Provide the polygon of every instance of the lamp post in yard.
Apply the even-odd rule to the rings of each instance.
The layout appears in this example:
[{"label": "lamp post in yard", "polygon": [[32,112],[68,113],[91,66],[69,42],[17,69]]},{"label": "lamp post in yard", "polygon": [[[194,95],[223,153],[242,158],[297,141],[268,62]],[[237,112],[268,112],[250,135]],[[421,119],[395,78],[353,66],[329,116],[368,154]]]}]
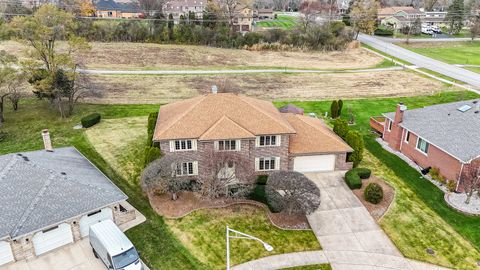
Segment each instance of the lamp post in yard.
[{"label": "lamp post in yard", "polygon": [[[258,238],[241,232],[231,229],[227,226],[226,229],[226,257],[227,255],[226,262],[226,270],[230,270],[230,238],[233,238],[248,239],[257,241],[263,244],[265,250],[269,251],[269,252],[273,250],[273,247],[267,243],[262,240]],[[232,235],[229,234],[232,233]]]}]

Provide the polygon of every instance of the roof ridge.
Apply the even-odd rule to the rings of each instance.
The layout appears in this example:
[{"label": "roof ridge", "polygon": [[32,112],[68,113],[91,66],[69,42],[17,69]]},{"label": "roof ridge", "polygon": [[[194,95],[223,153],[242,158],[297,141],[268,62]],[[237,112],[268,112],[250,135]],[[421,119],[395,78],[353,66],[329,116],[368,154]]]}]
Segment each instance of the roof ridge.
[{"label": "roof ridge", "polygon": [[222,120],[228,120],[237,126],[249,133],[253,135],[255,135],[254,134],[245,128],[235,121],[229,117],[225,115],[221,115],[223,116],[212,125],[212,126],[199,136],[199,140],[200,139],[206,135],[208,133],[213,130],[220,124]]},{"label": "roof ridge", "polygon": [[[249,106],[265,115],[269,118],[273,120],[275,122],[280,124],[288,129],[291,129],[295,134],[295,129],[289,124],[287,125],[286,123],[280,122],[276,119],[274,118],[264,110],[263,109],[251,104],[250,102],[245,99],[248,99],[249,97],[237,95],[238,98],[243,102],[249,105]],[[282,116],[281,118],[285,120]],[[278,112],[279,114],[281,113],[279,112]],[[273,107],[273,104],[272,105]]]}]

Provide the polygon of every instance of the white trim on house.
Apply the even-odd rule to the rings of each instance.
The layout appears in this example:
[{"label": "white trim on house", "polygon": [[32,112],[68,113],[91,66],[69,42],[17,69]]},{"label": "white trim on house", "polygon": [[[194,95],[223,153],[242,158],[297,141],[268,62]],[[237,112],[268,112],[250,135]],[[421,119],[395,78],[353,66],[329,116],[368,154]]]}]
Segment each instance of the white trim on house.
[{"label": "white trim on house", "polygon": [[[214,149],[217,151],[240,151],[241,149],[241,140],[230,139],[226,139],[224,140],[218,140],[214,141]],[[232,142],[234,142],[235,146],[235,147],[233,150],[231,147]],[[220,145],[222,141],[223,147],[224,149],[219,149],[221,148]],[[226,145],[230,146],[228,148],[230,149],[225,149],[225,147]],[[228,144],[226,143],[227,141],[228,143]]]},{"label": "white trim on house", "polygon": [[[197,140],[195,139],[180,139],[178,140],[170,140],[169,143],[170,148],[170,152],[177,152],[192,151],[196,151],[197,149]],[[177,145],[178,147],[180,149],[177,149]],[[182,147],[185,146],[185,148]],[[177,144],[178,141],[178,146]]]},{"label": "white trim on house", "polygon": [[387,128],[388,132],[391,132],[393,124],[393,121],[389,119],[388,123],[388,127]]},{"label": "white trim on house", "polygon": [[[279,170],[280,168],[280,157],[261,157],[259,158],[255,158],[255,171],[272,171]],[[265,169],[265,162],[268,161],[268,169]],[[274,167],[272,170],[271,165],[271,161],[274,161]],[[263,161],[263,169],[260,168],[261,161]]]},{"label": "white trim on house", "polygon": [[182,162],[178,164],[176,164],[175,173],[177,177],[193,176],[198,175],[198,162],[196,161],[191,161],[187,162]]},{"label": "white trim on house", "polygon": [[[417,141],[415,147],[415,149],[426,156],[428,156],[428,151],[430,147],[430,143],[426,140],[422,138],[419,136],[417,136]],[[420,140],[424,141],[426,144],[426,152],[425,152],[421,149],[419,147],[419,142]]]},{"label": "white trim on house", "polygon": [[[412,132],[408,131],[410,130],[404,129],[405,133],[406,131],[405,135],[404,142],[408,144],[409,144],[410,137],[410,133]],[[407,139],[408,137],[408,141]]]},{"label": "white trim on house", "polygon": [[[258,147],[263,147],[280,146],[281,144],[281,135],[258,135],[257,137],[256,135],[255,146]],[[274,139],[275,137],[275,144],[272,144],[271,142],[273,137]],[[261,141],[262,136],[263,138],[264,145],[261,145]],[[269,144],[266,144],[267,140],[267,136],[268,138]]]}]

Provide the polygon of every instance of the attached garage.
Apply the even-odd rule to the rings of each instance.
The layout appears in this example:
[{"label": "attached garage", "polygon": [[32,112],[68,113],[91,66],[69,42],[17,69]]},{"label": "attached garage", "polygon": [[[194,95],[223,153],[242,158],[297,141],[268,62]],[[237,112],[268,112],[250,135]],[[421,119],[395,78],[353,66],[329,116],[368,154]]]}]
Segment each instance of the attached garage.
[{"label": "attached garage", "polygon": [[108,208],[104,208],[104,209],[90,213],[86,215],[81,218],[79,223],[80,229],[81,237],[85,237],[88,236],[90,226],[101,221],[109,219],[113,220],[113,214],[112,209]]},{"label": "attached garage", "polygon": [[73,236],[71,228],[69,224],[64,223],[59,225],[40,232],[36,233],[32,239],[33,244],[36,256],[40,255],[57,248],[68,244],[73,242]]},{"label": "attached garage", "polygon": [[335,168],[335,163],[336,155],[331,154],[329,155],[322,155],[300,156],[294,157],[294,171],[303,172],[312,172],[329,171],[333,171]]},{"label": "attached garage", "polygon": [[0,266],[8,263],[14,261],[14,258],[12,250],[9,242],[4,241],[0,241]]}]

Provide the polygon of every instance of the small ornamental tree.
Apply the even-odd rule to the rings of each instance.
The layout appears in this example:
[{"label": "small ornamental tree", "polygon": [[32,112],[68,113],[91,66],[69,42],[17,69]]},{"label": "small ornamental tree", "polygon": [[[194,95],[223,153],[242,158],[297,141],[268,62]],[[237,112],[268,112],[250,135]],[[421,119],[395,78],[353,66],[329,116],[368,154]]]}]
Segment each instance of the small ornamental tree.
[{"label": "small ornamental tree", "polygon": [[358,131],[350,130],[347,134],[345,138],[345,141],[352,147],[354,151],[353,152],[348,154],[347,159],[349,162],[353,162],[353,166],[356,167],[360,163],[363,158],[364,146],[364,142],[363,138],[359,132]]},{"label": "small ornamental tree", "polygon": [[465,192],[467,196],[465,203],[465,204],[469,204],[471,199],[471,198],[475,192],[480,192],[480,168],[475,169],[471,168],[470,170],[466,170],[466,171],[463,175],[461,180],[463,184]]},{"label": "small ornamental tree", "polygon": [[172,200],[176,200],[178,197],[177,193],[186,185],[185,181],[190,181],[190,179],[178,178],[176,176],[176,164],[182,163],[178,157],[172,155],[168,155],[160,159],[156,159],[147,166],[142,173],[141,178],[141,186],[143,191],[146,192],[154,191],[162,194],[165,193],[172,193]]},{"label": "small ornamental tree", "polygon": [[345,119],[339,119],[341,118],[334,120],[334,124],[333,131],[339,136],[344,140],[349,130],[348,123]]},{"label": "small ornamental tree", "polygon": [[293,171],[280,171],[270,174],[266,187],[266,195],[268,203],[272,209],[273,212],[283,212],[290,215],[293,214],[303,214],[308,215],[314,212],[320,205],[320,192],[316,184],[301,173]]},{"label": "small ornamental tree", "polygon": [[338,107],[339,109],[338,103],[335,99],[333,102],[332,100],[330,111],[331,118],[334,119],[338,117]]},{"label": "small ornamental tree", "polygon": [[340,117],[341,115],[341,114],[343,107],[343,102],[340,98],[338,101],[338,111],[337,116]]}]

